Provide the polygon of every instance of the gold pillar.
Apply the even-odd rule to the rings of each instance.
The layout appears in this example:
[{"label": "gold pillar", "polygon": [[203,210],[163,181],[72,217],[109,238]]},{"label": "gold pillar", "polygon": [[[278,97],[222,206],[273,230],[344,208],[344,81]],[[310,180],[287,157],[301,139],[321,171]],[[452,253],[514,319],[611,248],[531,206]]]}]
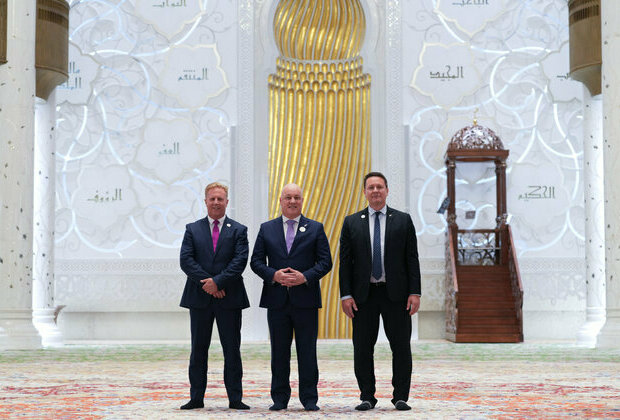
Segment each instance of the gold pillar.
[{"label": "gold pillar", "polygon": [[570,75],[573,79],[584,83],[593,97],[601,93],[601,68],[602,64],[601,41],[601,25],[600,0],[570,0],[568,5],[569,9],[569,32],[570,54]]},{"label": "gold pillar", "polygon": [[7,62],[7,8],[7,0],[0,0],[0,64],[3,64]]},{"label": "gold pillar", "polygon": [[370,76],[363,73],[363,60],[359,55],[365,32],[365,17],[359,0],[279,0],[274,19],[274,35],[280,54],[276,64],[276,73],[269,76],[269,176],[270,216],[275,217],[280,214],[278,199],[282,187],[287,183],[296,182],[303,190],[305,202],[304,215],[324,224],[334,262],[333,270],[322,280],[322,295],[323,307],[319,314],[319,338],[345,338],[351,335],[350,321],[341,312],[338,280],[340,231],[345,216],[364,207],[365,201],[362,191],[363,177],[370,169]]},{"label": "gold pillar", "polygon": [[36,48],[35,53],[36,81],[36,96],[46,100],[54,88],[68,79],[68,41],[69,19],[69,6],[65,0],[37,0]]}]

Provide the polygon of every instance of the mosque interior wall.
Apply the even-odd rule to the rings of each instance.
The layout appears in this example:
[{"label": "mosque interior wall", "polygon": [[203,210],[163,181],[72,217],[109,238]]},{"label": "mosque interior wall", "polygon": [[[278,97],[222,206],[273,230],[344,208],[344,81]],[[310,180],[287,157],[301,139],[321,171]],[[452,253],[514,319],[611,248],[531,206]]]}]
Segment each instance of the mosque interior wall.
[{"label": "mosque interior wall", "polygon": [[[188,314],[178,306],[185,279],[177,263],[185,224],[204,216],[203,187],[216,180],[230,185],[230,216],[249,226],[251,248],[260,222],[266,220],[266,166],[268,126],[266,75],[274,70],[277,53],[269,23],[276,1],[134,1],[113,2],[71,2],[69,81],[57,88],[55,302],[62,307],[58,323],[66,340],[184,340],[189,338]],[[584,318],[586,292],[582,160],[582,86],[568,78],[568,4],[562,0],[465,2],[437,0],[406,0],[399,2],[364,0],[368,36],[362,52],[365,69],[373,79],[371,95],[373,169],[385,171],[390,181],[389,204],[410,212],[417,230],[423,281],[422,305],[416,324],[418,339],[443,339],[443,304],[445,217],[436,212],[446,195],[444,152],[453,133],[476,119],[497,133],[510,153],[507,175],[508,209],[524,285],[524,339],[573,339]],[[459,227],[492,228],[495,216],[495,189],[493,168],[480,164],[465,164],[457,170],[457,212]],[[266,314],[257,307],[262,283],[247,267],[245,281],[252,307],[244,313],[243,337],[247,340],[267,340]],[[251,85],[255,109],[247,109],[246,86]],[[239,161],[250,144],[256,158]],[[248,200],[255,205],[249,213],[241,208]],[[247,164],[256,174],[240,176]]]}]

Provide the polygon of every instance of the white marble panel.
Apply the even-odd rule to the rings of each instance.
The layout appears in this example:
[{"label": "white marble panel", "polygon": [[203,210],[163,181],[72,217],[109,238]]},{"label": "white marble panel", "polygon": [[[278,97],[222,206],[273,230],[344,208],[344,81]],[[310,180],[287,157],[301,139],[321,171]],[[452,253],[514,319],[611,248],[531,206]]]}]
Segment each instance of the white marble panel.
[{"label": "white marble panel", "polygon": [[59,88],[57,155],[56,246],[58,258],[173,258],[177,256],[185,224],[204,216],[203,189],[208,182],[221,181],[231,185],[233,177],[231,131],[237,120],[238,73],[237,50],[237,7],[233,1],[141,1],[115,3],[90,1],[72,1],[70,15],[70,76],[68,82]]},{"label": "white marble panel", "polygon": [[[132,339],[131,330],[135,332],[133,339],[162,339],[167,337],[161,331],[175,331],[166,339],[183,339],[188,331],[184,310],[178,306],[185,280],[176,260],[130,260],[125,259],[113,262],[104,260],[59,260],[56,269],[56,303],[64,306],[58,321],[67,340],[113,339]],[[535,314],[536,321],[542,325],[557,325],[561,313],[575,320],[583,320],[585,307],[584,264],[582,260],[561,258],[546,259],[522,259],[520,263],[524,292],[524,326],[528,321],[529,314]],[[421,259],[423,297],[419,320],[420,324],[418,333],[420,338],[443,338],[445,328],[443,324],[445,292],[443,288],[445,272],[443,259]],[[243,276],[252,307],[244,311],[242,333],[243,340],[252,341],[268,339],[268,331],[265,310],[257,307],[262,281],[251,273],[249,268]],[[554,331],[554,338],[574,339],[578,325],[571,323]],[[148,332],[152,330],[152,322],[170,315],[169,327],[150,336]],[[543,326],[531,322],[528,339],[545,339]],[[113,331],[113,322],[123,319],[131,320],[126,332]]]},{"label": "white marble panel", "polygon": [[[129,331],[136,331],[135,339],[179,339],[189,335],[189,326],[186,322],[186,317],[177,314],[187,312],[179,304],[187,276],[180,269],[178,259],[125,259],[112,260],[108,259],[85,259],[57,260],[55,282],[56,304],[62,307],[59,324],[67,340],[114,339],[121,339],[118,331],[106,336],[111,330],[114,320],[135,317],[122,339],[131,339]],[[242,337],[246,340],[264,340],[268,338],[266,310],[257,307],[263,280],[253,274],[248,266],[244,274],[244,283],[252,306],[243,311]],[[144,314],[155,314],[156,319],[165,318],[168,314],[174,319],[165,325],[176,325],[164,330],[159,330],[149,338],[150,326],[141,324],[155,321]],[[97,324],[101,320],[102,326],[93,327],[91,332],[89,325]],[[175,331],[168,338],[162,331]]]},{"label": "white marble panel", "polygon": [[[584,257],[583,163],[581,85],[568,79],[568,12],[566,1],[552,0],[542,2],[406,0],[402,2],[403,51],[402,68],[404,85],[403,116],[408,153],[407,184],[411,212],[417,229],[421,256],[440,257],[444,251],[445,216],[436,213],[447,194],[444,156],[448,143],[457,130],[472,123],[473,119],[496,132],[510,151],[507,172],[507,203],[516,246],[520,256],[530,258]],[[484,168],[482,164],[459,164],[456,189],[459,226],[469,228],[494,228],[495,182],[493,168]],[[474,220],[463,218],[467,210],[476,212]]]}]

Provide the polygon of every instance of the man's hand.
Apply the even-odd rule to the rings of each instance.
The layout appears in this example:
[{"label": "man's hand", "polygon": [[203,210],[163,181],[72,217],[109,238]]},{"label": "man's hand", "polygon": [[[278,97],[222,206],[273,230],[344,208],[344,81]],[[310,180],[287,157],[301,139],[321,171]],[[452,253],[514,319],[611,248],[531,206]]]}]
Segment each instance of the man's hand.
[{"label": "man's hand", "polygon": [[288,270],[286,274],[287,274],[285,278],[285,285],[289,287],[300,285],[306,283],[306,279],[303,273],[291,268],[287,268],[286,270]]},{"label": "man's hand", "polygon": [[408,297],[406,310],[409,311],[409,315],[411,316],[415,314],[418,310],[420,306],[420,296],[415,295],[411,295]]},{"label": "man's hand", "polygon": [[205,292],[210,294],[213,295],[217,292],[218,292],[218,287],[216,283],[214,282],[212,278],[209,278],[201,280],[202,285],[203,284],[202,288]]},{"label": "man's hand", "polygon": [[225,297],[225,291],[222,289],[213,294],[212,296],[218,299]]},{"label": "man's hand", "polygon": [[300,272],[289,267],[277,271],[274,275],[274,281],[284,286],[289,287],[300,285],[306,282],[304,275]]},{"label": "man's hand", "polygon": [[343,312],[347,315],[346,316],[352,319],[355,315],[354,316],[354,311],[357,311],[358,309],[355,302],[353,298],[349,298],[347,299],[343,299],[341,303]]},{"label": "man's hand", "polygon": [[287,272],[285,271],[289,269],[280,269],[275,272],[273,277],[273,281],[280,284],[284,285],[285,278],[287,277]]}]

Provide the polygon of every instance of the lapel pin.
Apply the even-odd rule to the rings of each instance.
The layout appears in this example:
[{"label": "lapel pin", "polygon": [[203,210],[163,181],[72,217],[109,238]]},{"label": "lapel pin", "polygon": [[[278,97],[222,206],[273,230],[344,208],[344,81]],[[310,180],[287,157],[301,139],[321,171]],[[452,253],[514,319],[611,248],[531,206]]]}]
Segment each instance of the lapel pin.
[{"label": "lapel pin", "polygon": [[366,217],[363,213],[361,216],[362,220],[363,219]]},{"label": "lapel pin", "polygon": [[227,227],[231,227],[231,224],[229,223],[226,224]]},{"label": "lapel pin", "polygon": [[299,228],[300,233],[301,232],[305,232],[306,230],[307,229],[303,226]]}]

